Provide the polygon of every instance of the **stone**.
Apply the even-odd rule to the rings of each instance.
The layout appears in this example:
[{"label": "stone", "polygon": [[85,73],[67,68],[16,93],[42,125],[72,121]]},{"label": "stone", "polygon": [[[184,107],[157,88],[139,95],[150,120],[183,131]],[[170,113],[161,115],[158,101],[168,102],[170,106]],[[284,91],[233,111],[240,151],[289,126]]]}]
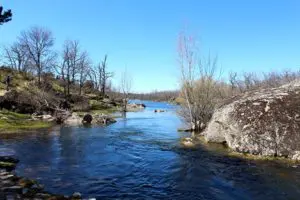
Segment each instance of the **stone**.
[{"label": "stone", "polygon": [[25,188],[29,188],[33,186],[35,183],[36,185],[36,181],[28,179],[23,179],[25,178],[21,179],[18,181],[18,185],[19,185]]},{"label": "stone", "polygon": [[73,194],[71,198],[74,199],[81,199],[81,193],[77,192],[73,193]]},{"label": "stone", "polygon": [[155,109],[154,112],[156,113],[167,112],[165,110],[157,109]]},{"label": "stone", "polygon": [[3,162],[17,163],[20,161],[18,159],[8,156],[0,156],[0,161]]},{"label": "stone", "polygon": [[71,117],[70,115],[65,121],[64,119],[64,124],[67,125],[71,126],[78,125],[82,124],[82,119],[76,114],[78,113],[72,113]]},{"label": "stone", "polygon": [[13,184],[15,183],[10,180],[3,180],[5,181],[1,181],[0,184],[1,187],[9,187],[15,185]]},{"label": "stone", "polygon": [[20,186],[13,186],[9,187],[4,187],[3,190],[4,192],[11,193],[15,193],[22,194],[23,190],[24,189]]},{"label": "stone", "polygon": [[179,128],[176,130],[179,132],[191,132],[192,130],[192,128],[187,126]]},{"label": "stone", "polygon": [[185,147],[190,148],[195,146],[195,144],[192,138],[186,137],[188,138],[184,138],[181,140],[181,144]]},{"label": "stone", "polygon": [[142,110],[145,109],[146,105],[145,107],[145,104],[135,103],[131,103],[133,104],[127,104],[126,107],[126,111],[129,112],[137,112]]},{"label": "stone", "polygon": [[50,197],[51,197],[51,195],[46,193],[36,193],[35,196],[37,198],[46,199]]},{"label": "stone", "polygon": [[14,178],[14,175],[10,174],[3,176],[0,177],[0,180],[6,180]]},{"label": "stone", "polygon": [[0,176],[4,176],[9,175],[9,173],[5,171],[4,171],[0,173]]},{"label": "stone", "polygon": [[93,119],[92,115],[90,114],[85,114],[82,121],[83,124],[91,124],[91,123]]},{"label": "stone", "polygon": [[264,89],[252,92],[248,92],[217,108],[206,128],[201,134],[207,142],[226,143],[228,147],[238,152],[254,154],[254,155],[273,156],[287,157],[296,160],[300,160],[300,122],[298,119],[300,112],[300,79],[293,82],[276,88]]},{"label": "stone", "polygon": [[56,123],[60,124],[64,123],[64,121],[70,117],[71,115],[72,117],[72,113],[71,112],[67,110],[63,110],[57,109],[55,112],[54,116]]},{"label": "stone", "polygon": [[96,115],[94,116],[94,120],[93,122],[94,124],[107,125],[117,122],[116,121],[114,118],[107,115],[99,114],[101,115]]}]

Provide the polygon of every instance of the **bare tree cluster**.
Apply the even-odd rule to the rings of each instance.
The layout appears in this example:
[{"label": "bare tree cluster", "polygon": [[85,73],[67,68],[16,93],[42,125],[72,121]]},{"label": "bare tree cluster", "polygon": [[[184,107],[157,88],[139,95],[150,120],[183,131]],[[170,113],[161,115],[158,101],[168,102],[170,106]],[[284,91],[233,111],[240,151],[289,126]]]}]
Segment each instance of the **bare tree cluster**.
[{"label": "bare tree cluster", "polygon": [[90,76],[91,80],[93,80],[95,84],[95,87],[100,91],[102,96],[105,97],[107,91],[110,87],[111,86],[109,80],[109,79],[113,77],[113,72],[108,71],[107,68],[107,55],[105,55],[103,61],[102,61],[96,66],[91,70]]},{"label": "bare tree cluster", "polygon": [[66,40],[63,46],[62,58],[61,59],[61,64],[56,65],[56,72],[61,76],[59,77],[63,80],[64,90],[66,95],[70,95],[70,88],[72,84],[75,84],[76,79],[78,80],[79,88],[79,95],[81,95],[83,85],[86,80],[89,73],[91,69],[91,62],[89,57],[87,51],[81,51],[79,45],[79,41],[75,40]]},{"label": "bare tree cluster", "polygon": [[147,93],[130,93],[129,97],[132,99],[148,100],[155,101],[175,101],[175,100],[179,95],[179,91],[175,90],[171,90],[169,91],[155,91]]},{"label": "bare tree cluster", "polygon": [[41,85],[41,78],[43,73],[49,71],[53,66],[56,60],[56,53],[52,49],[54,42],[54,38],[51,31],[45,28],[39,27],[33,27],[26,31],[23,31],[17,39],[17,41],[10,46],[5,46],[2,55],[6,64],[10,67],[21,72],[32,72],[36,74],[38,78],[38,84]]},{"label": "bare tree cluster", "polygon": [[130,92],[131,92],[132,85],[132,81],[133,81],[131,76],[128,72],[126,68],[125,71],[122,73],[120,85],[121,91],[123,98],[122,96],[123,102],[123,111],[126,112],[127,112],[127,106]]},{"label": "bare tree cluster", "polygon": [[3,57],[5,58],[6,62],[6,64],[12,68],[21,72],[25,72],[29,71],[31,66],[29,57],[28,53],[24,47],[18,42],[17,42],[12,45],[8,47],[4,47],[3,54],[4,54]]},{"label": "bare tree cluster", "polygon": [[107,55],[105,55],[104,60],[98,65],[93,65],[87,51],[82,50],[78,40],[66,40],[63,45],[61,53],[58,53],[53,49],[54,45],[54,37],[51,31],[42,27],[33,27],[25,31],[22,31],[16,42],[9,46],[5,46],[2,51],[2,57],[4,61],[4,64],[20,72],[31,73],[37,76],[37,82],[40,87],[44,80],[42,75],[50,72],[58,75],[62,82],[64,89],[65,95],[70,95],[70,88],[75,85],[79,87],[78,92],[81,96],[83,87],[87,81],[92,84],[88,85],[94,87],[91,89],[98,90],[104,97],[111,86],[110,80],[113,76],[113,73],[108,70],[107,59]]},{"label": "bare tree cluster", "polygon": [[259,75],[253,72],[249,73],[250,72],[245,72],[239,75],[238,73],[234,72],[230,72],[229,75],[229,82],[231,90],[230,94],[227,95],[235,95],[249,91],[250,91],[263,88],[271,88],[281,86],[281,85],[289,83],[294,80],[300,78],[300,71],[297,71],[285,70],[281,72],[276,72],[262,73]]},{"label": "bare tree cluster", "polygon": [[180,96],[185,100],[181,104],[180,114],[185,120],[191,124],[191,128],[196,131],[200,131],[204,129],[211,118],[217,104],[222,103],[223,100],[239,94],[258,89],[277,87],[300,78],[300,71],[294,71],[286,70],[282,72],[277,72],[263,73],[259,74],[250,72],[245,72],[241,74],[234,72],[229,72],[228,81],[222,81],[220,78],[221,72],[217,67],[216,58],[212,58],[210,55],[205,58],[201,57],[196,41],[193,37],[181,34],[178,43],[178,59],[181,75],[180,84],[181,82],[181,87]]},{"label": "bare tree cluster", "polygon": [[37,74],[38,78],[38,84],[41,85],[41,77],[43,72],[50,71],[51,67],[53,67],[54,64],[56,60],[56,53],[52,50],[54,43],[54,39],[53,35],[51,31],[45,28],[39,27],[33,27],[27,31],[23,31],[20,37],[19,38],[19,42],[20,48],[24,49],[26,53],[23,55],[27,55],[29,59]]},{"label": "bare tree cluster", "polygon": [[213,113],[217,100],[223,97],[220,83],[217,76],[219,71],[217,67],[217,58],[212,58],[210,55],[204,58],[198,54],[199,52],[198,46],[195,39],[182,33],[179,38],[178,45],[178,60],[181,73],[181,77],[180,81],[181,85],[181,95],[185,100],[181,107],[180,113],[182,117],[189,121],[193,130],[200,131],[205,128]]}]

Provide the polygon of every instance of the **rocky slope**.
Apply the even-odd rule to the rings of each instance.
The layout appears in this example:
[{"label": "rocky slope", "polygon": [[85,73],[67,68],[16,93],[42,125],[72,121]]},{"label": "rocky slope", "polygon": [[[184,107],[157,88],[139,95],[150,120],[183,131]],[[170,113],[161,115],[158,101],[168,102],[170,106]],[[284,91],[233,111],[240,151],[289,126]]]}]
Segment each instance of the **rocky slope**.
[{"label": "rocky slope", "polygon": [[300,79],[289,84],[276,88],[268,89],[264,89],[257,91],[247,93],[228,102],[216,110],[210,122],[205,130],[202,134],[207,142],[226,143],[231,148],[238,152],[249,153],[257,155],[274,156],[280,156],[300,160]]}]

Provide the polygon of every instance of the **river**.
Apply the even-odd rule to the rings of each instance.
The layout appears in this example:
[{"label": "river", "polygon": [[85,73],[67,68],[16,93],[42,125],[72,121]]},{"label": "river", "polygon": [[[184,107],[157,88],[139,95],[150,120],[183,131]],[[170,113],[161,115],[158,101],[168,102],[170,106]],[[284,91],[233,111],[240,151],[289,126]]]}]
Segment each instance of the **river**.
[{"label": "river", "polygon": [[[176,114],[174,106],[163,103],[144,101],[147,107],[143,112],[128,113],[126,118],[119,118],[117,122],[107,127],[55,127],[48,131],[0,139],[0,147],[12,150],[20,160],[16,172],[20,175],[35,179],[44,185],[46,190],[50,192],[70,195],[74,192],[80,192],[84,198],[111,199],[254,199],[300,199],[300,167],[291,164],[279,163],[272,161],[256,161],[230,157],[225,154],[226,150],[218,145],[213,145],[209,148],[204,145],[200,145],[195,149],[185,149],[180,146],[180,138],[189,136],[189,133],[178,133],[176,129],[182,125]],[[160,113],[153,113],[154,109],[164,109],[168,112]]]}]

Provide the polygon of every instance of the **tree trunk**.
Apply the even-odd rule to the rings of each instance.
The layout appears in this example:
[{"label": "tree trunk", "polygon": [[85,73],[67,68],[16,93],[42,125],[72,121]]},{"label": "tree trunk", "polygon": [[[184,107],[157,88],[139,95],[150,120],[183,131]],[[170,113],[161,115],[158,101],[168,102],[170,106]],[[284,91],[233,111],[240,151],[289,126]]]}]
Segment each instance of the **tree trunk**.
[{"label": "tree trunk", "polygon": [[79,95],[81,95],[82,89],[82,84],[80,82],[79,89]]},{"label": "tree trunk", "polygon": [[38,85],[40,88],[41,84],[41,71],[39,67],[38,72]]},{"label": "tree trunk", "polygon": [[70,93],[70,77],[68,75],[67,80],[67,95],[71,94]]}]

